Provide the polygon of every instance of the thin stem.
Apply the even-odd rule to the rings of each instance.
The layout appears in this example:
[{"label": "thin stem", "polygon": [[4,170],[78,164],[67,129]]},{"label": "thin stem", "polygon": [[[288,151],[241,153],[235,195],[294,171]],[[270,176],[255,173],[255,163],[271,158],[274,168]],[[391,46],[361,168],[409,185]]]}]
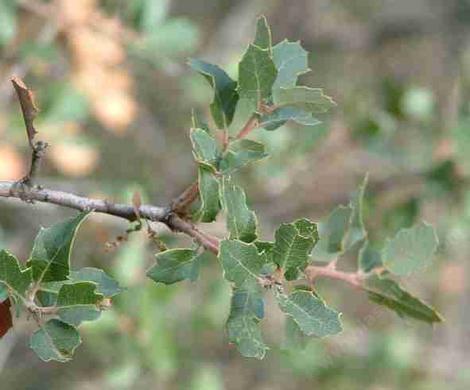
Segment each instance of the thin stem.
[{"label": "thin stem", "polygon": [[310,265],[305,269],[305,273],[309,281],[312,282],[315,278],[320,277],[324,277],[332,279],[340,280],[348,283],[358,288],[362,287],[363,274],[355,273],[351,273],[337,270],[333,267],[328,266],[316,266]]}]

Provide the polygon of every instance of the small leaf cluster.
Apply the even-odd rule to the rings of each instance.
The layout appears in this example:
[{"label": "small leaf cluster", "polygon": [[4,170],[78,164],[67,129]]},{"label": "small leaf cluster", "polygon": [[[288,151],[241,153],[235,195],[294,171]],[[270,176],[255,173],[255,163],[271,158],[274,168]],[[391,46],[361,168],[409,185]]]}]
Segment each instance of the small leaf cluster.
[{"label": "small leaf cluster", "polygon": [[18,313],[25,309],[36,321],[38,328],[31,336],[30,346],[43,361],[55,360],[61,362],[69,361],[81,341],[80,335],[77,328],[85,321],[92,321],[98,319],[102,310],[109,306],[111,298],[122,291],[117,282],[100,269],[88,267],[75,271],[70,268],[70,257],[76,233],[80,225],[90,213],[84,212],[75,217],[47,228],[42,228],[35,239],[32,251],[26,265],[22,265],[14,255],[5,250],[0,250],[0,290],[3,296],[15,305]]}]

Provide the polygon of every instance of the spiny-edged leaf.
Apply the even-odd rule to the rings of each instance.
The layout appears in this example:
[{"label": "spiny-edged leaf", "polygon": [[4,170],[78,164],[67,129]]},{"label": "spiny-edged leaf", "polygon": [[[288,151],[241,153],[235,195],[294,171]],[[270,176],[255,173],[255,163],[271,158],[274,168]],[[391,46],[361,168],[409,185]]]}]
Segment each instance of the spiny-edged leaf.
[{"label": "spiny-edged leaf", "polygon": [[307,72],[310,70],[308,66],[308,52],[303,49],[299,42],[291,42],[284,40],[273,47],[273,60],[276,66],[278,72],[276,80],[273,86],[273,89],[277,89],[281,87],[292,87],[296,85],[298,76]]},{"label": "spiny-edged leaf", "polygon": [[367,291],[369,299],[378,304],[385,306],[394,311],[401,317],[407,316],[419,320],[429,323],[438,322],[442,322],[443,320],[440,314],[433,308],[416,298],[406,291],[396,282],[390,279],[382,278],[375,275],[366,279],[364,283],[364,289]]},{"label": "spiny-edged leaf", "polygon": [[258,325],[259,321],[264,317],[264,306],[261,288],[255,280],[249,280],[241,286],[234,288],[231,303],[230,314],[226,324],[229,341],[236,344],[241,354],[246,357],[254,357],[260,359],[264,357],[267,348],[262,339],[261,332]]},{"label": "spiny-edged leaf", "polygon": [[365,240],[359,252],[358,258],[359,268],[363,272],[367,273],[378,267],[382,267],[382,259],[380,251],[373,248],[367,239]]},{"label": "spiny-edged leaf", "polygon": [[273,260],[285,273],[286,280],[292,280],[296,278],[299,271],[304,269],[308,262],[309,256],[313,248],[319,239],[316,224],[306,219],[301,219],[292,223],[286,224],[282,224],[277,230],[275,234],[275,242],[273,250]]},{"label": "spiny-edged leaf", "polygon": [[66,362],[70,360],[76,347],[81,343],[80,336],[76,328],[64,322],[57,319],[51,319],[41,326],[42,327],[31,336],[30,346],[34,351],[42,360],[47,362],[52,360],[60,362]]},{"label": "spiny-edged leaf", "polygon": [[92,282],[96,284],[96,292],[102,295],[107,298],[110,298],[122,292],[124,290],[119,285],[117,281],[112,278],[101,269],[90,267],[84,267],[77,271],[71,271],[70,278],[73,282],[77,282],[81,281],[86,282]]},{"label": "spiny-edged leaf", "polygon": [[238,240],[223,240],[220,245],[219,255],[218,256],[224,271],[224,278],[234,283],[236,287],[239,287],[248,281],[256,281],[261,273],[261,270],[264,264],[265,258],[262,254],[260,254],[254,244],[248,244]]},{"label": "spiny-edged leaf", "polygon": [[265,16],[261,15],[257,20],[256,27],[256,31],[255,35],[254,44],[262,49],[268,50],[271,54],[272,46],[272,40],[270,27]]},{"label": "spiny-edged leaf", "polygon": [[31,269],[21,270],[20,264],[15,256],[5,250],[0,250],[0,281],[16,294],[22,297],[24,297],[26,291],[31,283]]},{"label": "spiny-edged leaf", "polygon": [[320,299],[311,292],[304,290],[296,290],[288,295],[276,290],[275,294],[280,308],[286,314],[292,317],[294,321],[298,324],[303,333],[309,336],[313,336],[322,337],[336,334],[342,331],[340,319],[340,313],[330,308]]},{"label": "spiny-edged leaf", "polygon": [[220,171],[225,174],[234,172],[235,171],[250,163],[260,160],[268,156],[268,155],[265,151],[264,145],[258,142],[247,139],[240,139],[230,143],[230,145],[224,156],[220,162]]},{"label": "spiny-edged leaf", "polygon": [[309,112],[318,113],[323,113],[327,111],[336,104],[334,102],[331,98],[324,94],[322,89],[316,88],[311,88],[304,86],[295,86],[297,87],[283,88],[283,87],[273,90],[273,96],[275,105],[280,106],[294,106],[305,110]]},{"label": "spiny-edged leaf", "polygon": [[48,228],[42,228],[36,237],[29,261],[31,265],[33,279],[38,282],[44,282],[65,280],[68,278],[70,270],[70,258],[72,247],[76,233],[80,225],[90,212],[82,212],[75,217],[54,225]]},{"label": "spiny-edged leaf", "polygon": [[213,119],[218,128],[226,128],[232,121],[238,99],[237,82],[231,79],[226,73],[226,72],[217,66],[200,60],[190,59],[189,64],[192,68],[204,76],[207,80],[214,90],[214,99],[210,106]]},{"label": "spiny-edged leaf", "polygon": [[215,168],[218,160],[219,154],[216,141],[211,135],[202,129],[198,128],[193,128],[190,132],[190,136],[193,148],[194,157],[197,162],[206,166],[210,168]]},{"label": "spiny-edged leaf", "polygon": [[74,326],[78,326],[84,321],[89,321],[96,320],[100,314],[98,304],[103,300],[104,296],[96,292],[97,284],[88,281],[86,282],[78,282],[70,284],[64,284],[60,289],[57,297],[56,306],[58,310],[58,314],[62,321]]},{"label": "spiny-edged leaf", "polygon": [[387,242],[383,250],[382,255],[384,266],[391,272],[397,275],[406,276],[417,270],[422,269],[427,266],[432,262],[434,254],[438,245],[438,238],[432,226],[423,222],[411,228],[400,230],[395,237]]},{"label": "spiny-edged leaf", "polygon": [[266,130],[271,131],[276,129],[283,125],[288,121],[292,121],[304,126],[314,126],[321,123],[320,121],[313,117],[311,113],[297,107],[281,107],[271,112],[273,113],[263,115],[260,119],[260,127],[262,127]]},{"label": "spiny-edged leaf", "polygon": [[352,212],[351,216],[350,223],[347,235],[345,239],[345,245],[346,249],[348,249],[358,242],[364,240],[367,236],[367,232],[364,225],[363,218],[363,202],[365,190],[367,185],[368,177],[366,176],[356,192],[356,193],[350,203],[350,207],[352,208]]},{"label": "spiny-edged leaf", "polygon": [[251,242],[255,240],[257,236],[257,222],[256,217],[253,211],[249,209],[246,203],[246,197],[243,189],[237,186],[232,183],[230,177],[224,176],[220,182],[221,200],[227,215],[227,226],[230,233],[230,239],[238,239],[245,242]]},{"label": "spiny-edged leaf", "polygon": [[277,72],[268,50],[265,50],[257,46],[250,44],[239,65],[239,90],[240,98],[247,98],[251,103],[253,112],[257,110],[259,103],[263,100],[268,98],[271,94],[271,88],[276,78]]},{"label": "spiny-edged leaf", "polygon": [[164,251],[157,254],[156,257],[157,264],[155,265],[147,271],[147,276],[156,282],[170,284],[184,280],[196,281],[199,271],[200,257],[195,250],[189,249],[178,248]]},{"label": "spiny-edged leaf", "polygon": [[213,174],[212,170],[208,169],[205,165],[200,165],[198,171],[198,185],[201,204],[200,208],[197,213],[197,217],[203,222],[213,222],[217,216],[221,208],[219,198],[219,183],[217,179]]},{"label": "spiny-edged leaf", "polygon": [[350,206],[338,206],[324,221],[320,222],[318,227],[320,239],[318,245],[316,245],[312,253],[313,258],[315,261],[328,262],[332,261],[340,255],[345,248],[344,242],[349,226],[352,210]]}]

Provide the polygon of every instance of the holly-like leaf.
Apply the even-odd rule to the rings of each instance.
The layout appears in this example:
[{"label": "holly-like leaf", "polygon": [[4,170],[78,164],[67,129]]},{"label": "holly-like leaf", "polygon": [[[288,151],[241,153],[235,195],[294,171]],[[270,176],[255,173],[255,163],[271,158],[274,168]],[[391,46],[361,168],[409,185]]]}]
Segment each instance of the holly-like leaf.
[{"label": "holly-like leaf", "polygon": [[240,139],[230,143],[230,145],[224,156],[220,162],[220,171],[225,174],[232,173],[248,164],[261,160],[268,156],[268,155],[265,151],[264,145],[258,142],[246,139]]},{"label": "holly-like leaf", "polygon": [[48,228],[42,228],[35,239],[33,248],[30,256],[29,263],[31,266],[33,279],[38,282],[44,282],[65,280],[68,278],[70,270],[70,257],[72,248],[76,233],[80,225],[90,212],[82,212],[75,217],[54,225]]},{"label": "holly-like leaf", "polygon": [[98,304],[103,300],[104,296],[96,292],[97,288],[97,284],[87,281],[85,282],[79,282],[68,284],[69,283],[63,284],[58,293],[56,304],[58,310],[58,314],[61,320],[71,325],[76,326],[80,325],[84,321],[89,321],[96,320],[100,315],[100,311]]},{"label": "holly-like leaf", "polygon": [[209,169],[204,165],[200,165],[198,171],[198,186],[201,203],[199,210],[197,212],[197,218],[203,222],[212,222],[216,219],[221,207],[219,199],[219,181],[214,175],[211,169]]},{"label": "holly-like leaf", "polygon": [[256,25],[256,30],[254,44],[255,45],[262,49],[268,50],[270,54],[272,50],[272,40],[270,27],[265,16],[261,15],[263,16],[258,17]]},{"label": "holly-like leaf", "polygon": [[122,292],[123,290],[116,281],[104,272],[103,270],[91,267],[84,267],[77,271],[71,271],[70,278],[73,282],[92,282],[96,284],[96,292],[102,295],[107,298],[110,298]]},{"label": "holly-like leaf", "polygon": [[196,280],[199,272],[200,256],[195,250],[178,248],[164,251],[157,254],[156,257],[157,264],[153,266],[147,272],[147,276],[158,283],[171,284],[184,280]]},{"label": "holly-like leaf", "polygon": [[248,99],[252,107],[252,112],[255,112],[258,108],[259,103],[268,98],[271,94],[271,88],[276,78],[277,72],[276,68],[272,60],[268,50],[265,50],[257,46],[250,44],[239,65],[239,90],[240,98]]},{"label": "holly-like leaf", "polygon": [[408,275],[415,271],[422,269],[429,265],[432,261],[433,257],[438,245],[438,239],[433,227],[423,222],[411,228],[400,230],[395,237],[387,242],[383,250],[382,255],[384,266],[391,272],[397,275],[404,276]]},{"label": "holly-like leaf", "polygon": [[253,211],[249,209],[246,203],[246,197],[243,189],[238,186],[234,185],[229,177],[224,176],[220,182],[220,187],[222,204],[227,214],[227,226],[230,233],[230,239],[238,239],[245,242],[251,242],[255,240],[257,236],[257,222],[256,217]]},{"label": "holly-like leaf", "polygon": [[295,87],[299,75],[306,73],[310,70],[308,66],[308,52],[303,49],[299,42],[291,42],[284,40],[273,47],[273,60],[278,72],[276,80],[273,86],[273,89],[277,89],[283,87]]},{"label": "holly-like leaf", "polygon": [[258,253],[257,247],[253,244],[248,244],[238,240],[223,240],[220,245],[219,255],[218,256],[224,271],[224,278],[231,282],[233,282],[236,287],[241,287],[246,281],[256,281],[260,274],[265,261],[263,254]]},{"label": "holly-like leaf", "polygon": [[264,128],[266,130],[271,131],[276,129],[283,125],[288,121],[292,121],[304,126],[313,126],[322,123],[311,115],[313,114],[296,107],[282,107],[275,110],[271,113],[261,116],[259,126]]},{"label": "holly-like leaf", "polygon": [[311,88],[304,86],[294,86],[296,87],[284,88],[283,87],[273,90],[273,96],[275,105],[280,106],[292,106],[300,108],[313,113],[323,113],[327,111],[335,105],[334,101],[329,97],[323,93],[322,89],[316,88]]},{"label": "holly-like leaf", "polygon": [[195,160],[200,164],[206,166],[211,169],[215,169],[217,165],[219,154],[216,141],[211,135],[202,129],[198,128],[192,128],[190,134],[190,136],[193,148],[193,152]]},{"label": "holly-like leaf", "polygon": [[227,128],[232,121],[238,99],[237,82],[231,79],[224,70],[215,65],[207,63],[203,61],[194,59],[189,59],[189,66],[204,76],[214,90],[214,99],[210,106],[213,119],[218,128]]},{"label": "holly-like leaf", "polygon": [[68,324],[57,319],[51,319],[41,326],[41,328],[34,333],[31,338],[30,345],[34,351],[42,360],[47,362],[52,360],[60,362],[66,362],[70,360],[76,347],[81,343],[80,336],[76,328]]},{"label": "holly-like leaf", "polygon": [[32,280],[31,275],[31,269],[29,268],[22,270],[18,261],[16,257],[7,251],[2,249],[0,252],[0,282],[4,284],[7,288],[20,297],[24,297],[26,291],[30,285]]},{"label": "holly-like leaf", "polygon": [[345,238],[345,245],[346,249],[348,249],[355,245],[358,242],[364,240],[367,236],[367,232],[364,225],[363,216],[363,203],[365,191],[367,185],[368,177],[366,176],[357,191],[350,203],[350,206],[352,210],[349,227],[347,234]]},{"label": "holly-like leaf", "polygon": [[285,276],[287,280],[292,280],[296,278],[299,271],[303,270],[308,263],[309,256],[313,248],[319,239],[316,224],[306,219],[301,219],[292,223],[286,224],[282,224],[277,230],[275,234],[275,241],[272,256],[274,262],[285,272]]},{"label": "holly-like leaf", "polygon": [[311,292],[304,290],[296,290],[288,295],[276,290],[276,296],[279,306],[284,313],[292,317],[305,335],[312,336],[323,337],[336,334],[341,332],[342,328],[340,320],[340,313],[330,308],[320,299]]},{"label": "holly-like leaf", "polygon": [[367,273],[378,267],[382,267],[382,260],[380,251],[373,248],[370,244],[368,240],[366,240],[360,250],[358,257],[359,269],[364,272]]},{"label": "holly-like leaf", "polygon": [[318,230],[320,239],[318,245],[316,245],[312,253],[314,261],[329,262],[335,259],[344,251],[345,247],[344,241],[347,234],[352,212],[352,207],[338,206],[325,220],[319,223]]},{"label": "holly-like leaf", "polygon": [[229,341],[236,344],[241,354],[246,357],[254,357],[260,359],[264,357],[267,348],[262,339],[261,332],[258,325],[259,321],[264,317],[264,306],[261,287],[253,280],[249,280],[240,287],[234,288],[231,303],[230,314],[226,324]]},{"label": "holly-like leaf", "polygon": [[427,323],[442,322],[443,320],[440,314],[433,308],[416,298],[406,291],[396,282],[390,279],[382,278],[375,275],[366,279],[364,283],[364,288],[367,292],[370,300],[380,305],[385,306],[394,311],[401,317],[407,316]]}]

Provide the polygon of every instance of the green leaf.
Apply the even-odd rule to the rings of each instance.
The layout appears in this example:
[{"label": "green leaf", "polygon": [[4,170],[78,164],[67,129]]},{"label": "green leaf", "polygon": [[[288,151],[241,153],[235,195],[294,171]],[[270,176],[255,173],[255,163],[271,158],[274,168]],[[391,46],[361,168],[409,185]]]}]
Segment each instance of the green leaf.
[{"label": "green leaf", "polygon": [[268,51],[256,46],[250,44],[239,65],[239,90],[240,98],[248,99],[251,103],[252,108],[252,112],[257,111],[259,103],[268,98],[271,94],[271,89],[277,75],[277,71]]},{"label": "green leaf", "polygon": [[262,339],[261,332],[258,325],[259,321],[264,317],[264,306],[261,287],[254,280],[250,280],[238,288],[234,288],[231,303],[230,314],[226,324],[229,341],[236,344],[241,354],[246,357],[254,357],[260,359],[264,357],[267,348]]},{"label": "green leaf", "polygon": [[360,250],[358,255],[359,269],[364,272],[367,273],[378,267],[382,267],[382,260],[380,251],[373,249],[368,240],[366,240]]},{"label": "green leaf", "polygon": [[279,291],[275,293],[279,306],[284,313],[292,317],[305,335],[312,336],[323,337],[339,333],[342,329],[340,321],[340,313],[326,306],[325,303],[311,292],[304,290],[294,290],[291,294],[287,295]]},{"label": "green leaf", "polygon": [[397,275],[406,276],[417,270],[423,269],[431,263],[438,244],[438,239],[433,227],[423,222],[411,228],[400,230],[395,237],[387,242],[383,250],[382,255],[384,266],[391,272]]},{"label": "green leaf", "polygon": [[214,99],[210,106],[213,119],[218,128],[227,128],[232,121],[238,99],[237,82],[231,79],[222,69],[215,65],[207,63],[203,61],[194,59],[190,59],[189,64],[193,69],[197,71],[205,77],[214,90]]},{"label": "green leaf", "polygon": [[240,139],[230,143],[229,147],[224,156],[220,162],[220,171],[225,174],[234,172],[248,164],[261,160],[268,156],[268,155],[265,151],[264,145],[258,142],[246,139]]},{"label": "green leaf", "polygon": [[41,328],[34,333],[31,338],[30,345],[34,351],[42,360],[47,362],[52,360],[60,362],[66,362],[70,360],[76,347],[81,343],[80,335],[74,327],[57,319],[51,319],[44,324]]},{"label": "green leaf", "polygon": [[31,269],[22,270],[18,261],[16,257],[7,251],[2,249],[0,252],[0,281],[8,287],[12,291],[17,295],[24,298],[26,290],[27,290],[31,283]]},{"label": "green leaf", "polygon": [[282,224],[277,230],[275,234],[275,241],[273,251],[273,260],[285,273],[286,280],[292,280],[296,278],[299,271],[302,271],[308,263],[310,253],[319,239],[316,224],[306,219],[301,219],[292,223],[286,224]]},{"label": "green leaf", "polygon": [[100,316],[100,311],[98,304],[104,299],[103,295],[96,293],[97,285],[91,282],[76,282],[78,283],[67,284],[63,284],[58,293],[56,304],[58,310],[58,314],[61,320],[71,325],[76,326],[80,325],[84,321],[90,321],[95,320]]},{"label": "green leaf", "polygon": [[295,86],[297,87],[285,88],[281,88],[273,90],[273,96],[275,105],[280,106],[294,106],[313,113],[323,113],[327,111],[335,105],[334,101],[329,97],[323,94],[322,89],[316,88],[311,88],[304,86]]},{"label": "green leaf", "polygon": [[438,322],[442,322],[443,320],[440,314],[434,309],[413,296],[406,291],[396,282],[390,279],[382,278],[375,275],[366,279],[364,284],[364,288],[367,292],[370,300],[380,305],[385,306],[394,311],[401,317],[407,316],[415,319],[429,323]]},{"label": "green leaf", "polygon": [[236,287],[241,287],[246,281],[256,281],[259,276],[265,260],[263,254],[258,253],[257,247],[253,244],[248,244],[238,240],[223,240],[220,245],[219,255],[218,256],[224,271],[224,278],[234,283]]},{"label": "green leaf", "polygon": [[68,278],[70,269],[70,257],[72,248],[76,233],[80,225],[90,212],[82,212],[75,217],[54,225],[48,228],[42,228],[36,237],[29,261],[31,265],[33,279],[38,282],[44,282],[65,280]]},{"label": "green leaf", "polygon": [[73,282],[77,282],[81,281],[86,282],[92,282],[96,284],[96,292],[102,295],[107,298],[110,298],[122,292],[123,290],[116,281],[104,272],[103,270],[91,267],[84,267],[77,271],[71,271],[70,278]]},{"label": "green leaf", "polygon": [[200,258],[197,252],[191,249],[186,249],[178,248],[164,251],[157,254],[156,257],[157,264],[155,265],[147,271],[147,276],[158,283],[171,284],[187,279],[192,281],[196,280],[199,272]]},{"label": "green leaf", "polygon": [[266,130],[271,131],[276,129],[283,125],[288,121],[292,121],[304,126],[314,126],[321,123],[320,121],[315,118],[308,112],[296,107],[282,107],[273,111],[272,113],[261,116],[259,126],[264,128]]},{"label": "green leaf", "polygon": [[261,15],[257,20],[255,37],[254,44],[255,45],[262,49],[268,50],[271,55],[272,47],[272,42],[271,31],[268,23],[265,16]]},{"label": "green leaf", "polygon": [[239,133],[248,121],[256,111],[257,109],[256,105],[253,100],[247,97],[240,97],[236,107],[235,113],[231,124],[229,128],[229,134],[235,135]]},{"label": "green leaf", "polygon": [[338,206],[326,219],[319,224],[319,235],[320,239],[318,245],[316,245],[312,253],[314,261],[330,262],[339,256],[345,249],[344,241],[348,231],[352,210],[350,206]]},{"label": "green leaf", "polygon": [[215,169],[217,165],[219,154],[216,141],[211,135],[202,129],[198,128],[193,128],[190,133],[191,143],[192,141],[194,157],[197,162],[206,166],[210,168]]},{"label": "green leaf", "polygon": [[200,165],[198,171],[198,185],[201,204],[200,208],[197,213],[197,217],[203,222],[213,222],[216,218],[221,208],[219,198],[219,183],[217,179],[213,174],[213,172],[204,165]]},{"label": "green leaf", "polygon": [[310,70],[308,66],[308,52],[303,49],[299,42],[291,42],[284,40],[273,47],[273,60],[278,72],[276,80],[273,86],[273,89],[277,89],[281,87],[295,87],[299,75],[306,73]]},{"label": "green leaf", "polygon": [[352,210],[348,232],[344,242],[346,250],[355,245],[358,242],[364,240],[367,236],[367,232],[364,225],[363,218],[363,202],[365,191],[367,185],[368,177],[366,176],[357,191],[350,203]]},{"label": "green leaf", "polygon": [[257,236],[257,221],[254,212],[249,209],[246,203],[246,197],[242,188],[234,185],[229,177],[224,176],[220,182],[220,187],[222,204],[227,214],[227,226],[230,233],[230,239],[238,239],[247,242],[251,242],[255,240]]}]

